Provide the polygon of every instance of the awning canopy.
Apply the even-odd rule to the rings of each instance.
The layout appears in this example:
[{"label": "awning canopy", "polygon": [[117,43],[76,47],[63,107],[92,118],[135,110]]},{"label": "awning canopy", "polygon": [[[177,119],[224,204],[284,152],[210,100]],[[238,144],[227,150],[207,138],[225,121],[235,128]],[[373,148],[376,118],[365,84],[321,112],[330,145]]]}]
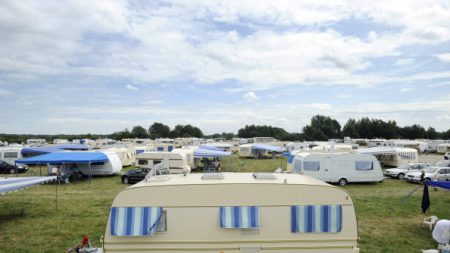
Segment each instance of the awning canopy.
[{"label": "awning canopy", "polygon": [[89,163],[104,162],[108,161],[108,157],[102,152],[92,152],[74,151],[70,152],[68,151],[66,152],[55,152],[44,155],[28,158],[16,160],[16,163],[25,164],[50,164],[71,163]]},{"label": "awning canopy", "polygon": [[28,147],[24,148],[21,150],[21,154],[24,156],[41,155],[55,152],[60,151],[62,151],[63,150],[59,148],[54,146],[49,146],[51,147]]},{"label": "awning canopy", "polygon": [[205,145],[204,144],[200,146],[200,149],[212,150],[219,151],[224,151],[224,149],[219,147],[207,145]]},{"label": "awning canopy", "polygon": [[252,144],[252,150],[262,150],[276,152],[280,152],[280,153],[284,151],[284,148],[282,147],[272,145],[262,144]]},{"label": "awning canopy", "polygon": [[428,181],[427,184],[429,186],[438,187],[446,189],[450,189],[450,181]]},{"label": "awning canopy", "polygon": [[87,145],[81,144],[61,144],[59,145],[51,146],[54,147],[65,150],[88,150],[91,148]]},{"label": "awning canopy", "polygon": [[370,148],[364,148],[356,150],[357,153],[363,154],[382,155],[396,154],[397,152],[394,148],[388,147],[374,147]]},{"label": "awning canopy", "polygon": [[215,150],[211,150],[199,148],[194,150],[194,156],[195,158],[212,157],[217,157],[230,156],[231,154],[231,152],[227,152]]},{"label": "awning canopy", "polygon": [[38,184],[42,184],[51,181],[56,180],[56,176],[49,176],[45,177],[18,177],[0,178],[0,194],[3,195],[12,192],[24,189]]}]

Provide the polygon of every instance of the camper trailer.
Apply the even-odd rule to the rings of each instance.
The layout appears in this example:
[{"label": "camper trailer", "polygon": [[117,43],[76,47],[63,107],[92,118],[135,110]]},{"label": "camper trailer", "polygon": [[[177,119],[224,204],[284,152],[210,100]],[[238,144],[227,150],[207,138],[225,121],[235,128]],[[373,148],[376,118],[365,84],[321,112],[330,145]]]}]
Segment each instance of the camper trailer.
[{"label": "camper trailer", "polygon": [[250,157],[255,158],[270,157],[274,157],[276,153],[280,153],[284,151],[284,148],[282,147],[271,145],[255,143],[251,144],[244,144],[239,146],[239,151],[238,155],[241,157]]},{"label": "camper trailer", "polygon": [[[122,165],[120,160],[116,153],[111,151],[95,151],[97,152],[101,152],[105,154],[108,158],[108,161],[103,163],[93,163],[91,164],[91,168],[89,168],[89,165],[84,163],[76,164],[76,167],[80,169],[80,171],[85,175],[89,175],[92,171],[92,175],[95,176],[118,175],[122,169]],[[71,164],[67,164],[65,169],[70,169]],[[92,151],[88,151],[86,152],[90,152]]]},{"label": "camper trailer", "polygon": [[187,164],[191,169],[195,167],[195,163],[194,152],[195,148],[193,147],[185,147],[183,148],[176,148],[171,151],[172,153],[183,154],[186,156]]},{"label": "camper trailer", "polygon": [[437,147],[437,153],[443,154],[447,152],[450,152],[450,143],[440,143],[442,144],[438,144]]},{"label": "camper trailer", "polygon": [[165,175],[155,176],[140,182],[122,191],[114,198],[110,211],[104,235],[102,248],[105,253],[114,252],[164,252],[168,253],[193,252],[217,253],[262,252],[284,253],[291,252],[325,252],[354,253],[359,252],[357,240],[358,236],[356,214],[351,197],[343,190],[307,176],[295,174],[249,173],[197,173],[185,175]]},{"label": "camper trailer", "polygon": [[15,165],[15,161],[22,158],[22,154],[21,153],[22,147],[4,147],[0,148],[0,160],[3,161],[4,161],[11,165]]},{"label": "camper trailer", "polygon": [[116,153],[120,160],[122,164],[122,166],[129,166],[134,164],[136,157],[135,147],[116,147],[114,148],[110,148],[106,150],[109,151]]},{"label": "camper trailer", "polygon": [[164,163],[166,168],[167,166],[172,174],[190,172],[192,168],[188,164],[187,157],[185,153],[161,152],[144,152],[136,155],[136,159],[135,166],[139,168],[153,168],[153,166],[160,163]]},{"label": "camper trailer", "polygon": [[401,164],[410,163],[417,163],[418,161],[418,152],[416,149],[408,148],[393,148],[394,153],[388,154],[384,154],[380,156],[380,160],[385,166],[396,167],[400,166]]},{"label": "camper trailer", "polygon": [[308,175],[325,182],[336,183],[343,185],[354,182],[379,182],[383,181],[383,174],[379,162],[373,155],[361,154],[339,153],[297,153],[295,157],[288,162],[288,171],[301,174]]}]

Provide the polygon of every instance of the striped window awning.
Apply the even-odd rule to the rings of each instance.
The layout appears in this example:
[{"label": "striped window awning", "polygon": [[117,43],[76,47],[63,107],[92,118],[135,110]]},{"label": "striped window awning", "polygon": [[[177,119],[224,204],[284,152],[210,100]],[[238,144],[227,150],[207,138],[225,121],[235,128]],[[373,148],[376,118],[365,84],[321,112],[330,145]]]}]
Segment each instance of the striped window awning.
[{"label": "striped window awning", "polygon": [[341,231],[342,227],[342,205],[306,205],[302,206],[291,206],[291,229],[293,233],[336,233]]},{"label": "striped window awning", "polygon": [[308,171],[315,171],[319,170],[320,166],[320,162],[318,161],[304,161],[303,164],[303,170]]},{"label": "striped window awning", "polygon": [[397,154],[404,159],[415,159],[415,153],[407,152],[402,152]]},{"label": "striped window awning", "polygon": [[248,228],[255,229],[260,227],[260,222],[259,220],[260,216],[259,207],[253,206],[229,206],[225,207],[220,207],[220,224],[221,228]]},{"label": "striped window awning", "polygon": [[372,170],[373,168],[373,162],[371,161],[356,161],[355,166],[356,170]]},{"label": "striped window awning", "polygon": [[111,235],[116,236],[151,236],[156,233],[160,218],[161,218],[163,211],[162,207],[112,207],[111,212],[110,221]]}]

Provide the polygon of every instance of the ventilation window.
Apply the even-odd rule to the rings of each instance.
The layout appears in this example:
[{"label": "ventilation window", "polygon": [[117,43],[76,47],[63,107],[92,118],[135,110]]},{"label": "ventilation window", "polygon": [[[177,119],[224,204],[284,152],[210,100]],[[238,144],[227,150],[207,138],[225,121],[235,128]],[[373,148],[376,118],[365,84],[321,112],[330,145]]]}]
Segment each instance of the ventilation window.
[{"label": "ventilation window", "polygon": [[276,175],[275,175],[272,173],[254,173],[253,176],[255,179],[260,180],[275,180],[277,179]]},{"label": "ventilation window", "polygon": [[224,179],[224,175],[221,173],[205,173],[204,175],[203,173],[202,179],[205,180],[222,180]]}]

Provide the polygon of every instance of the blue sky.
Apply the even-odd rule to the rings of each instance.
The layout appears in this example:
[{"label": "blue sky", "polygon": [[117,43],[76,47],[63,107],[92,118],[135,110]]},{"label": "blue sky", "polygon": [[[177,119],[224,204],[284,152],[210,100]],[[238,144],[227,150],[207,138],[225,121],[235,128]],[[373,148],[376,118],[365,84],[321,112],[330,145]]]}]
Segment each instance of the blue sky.
[{"label": "blue sky", "polygon": [[177,124],[194,124],[208,134],[219,132],[235,132],[246,124],[265,124],[282,127],[289,131],[300,131],[315,114],[330,115],[343,125],[348,118],[370,117],[396,120],[400,126],[419,124],[442,131],[450,129],[450,3],[446,1],[414,1],[404,0],[365,2],[345,0],[333,1],[152,1],[10,1],[0,1],[0,71],[0,133],[109,133],[138,125],[147,127],[156,121],[173,126]]}]

